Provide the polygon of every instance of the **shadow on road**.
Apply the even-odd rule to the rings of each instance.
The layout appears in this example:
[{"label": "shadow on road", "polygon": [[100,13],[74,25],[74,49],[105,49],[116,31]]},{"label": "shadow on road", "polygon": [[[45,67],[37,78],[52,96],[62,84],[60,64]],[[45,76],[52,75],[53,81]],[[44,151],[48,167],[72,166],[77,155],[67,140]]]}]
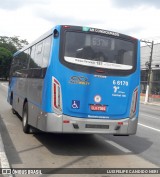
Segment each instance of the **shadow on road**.
[{"label": "shadow on road", "polygon": [[[33,137],[39,142],[34,145],[34,148],[33,146],[27,147],[26,148],[22,150],[27,153],[27,151],[29,152],[43,147],[47,148],[49,152],[56,155],[67,156],[81,156],[85,157],[90,156],[107,156],[128,155],[128,153],[123,152],[115,147],[105,142],[105,140],[111,140],[132,151],[132,154],[138,154],[142,153],[148,149],[149,149],[152,144],[153,143],[146,138],[144,138],[134,135],[136,136],[122,137],[115,137],[111,135],[97,135],[75,134],[62,134],[42,133],[38,133],[25,135],[23,132],[18,132],[22,134],[21,135],[22,139],[21,140],[21,144],[24,141]],[[23,153],[21,151],[17,152],[15,146],[16,146],[15,142],[12,142],[12,140],[5,124],[2,118],[0,118],[0,132],[2,135],[2,139],[4,140],[4,144],[9,161],[12,164],[21,164],[22,162],[20,158],[19,153]],[[28,143],[33,143],[29,141],[28,141]],[[39,151],[35,152],[39,154]],[[22,138],[25,137],[24,139]],[[25,141],[24,144],[26,143]]]},{"label": "shadow on road", "polygon": [[10,164],[21,164],[22,162],[16,149],[13,143],[9,133],[5,124],[4,123],[3,119],[0,114],[0,134],[1,134],[4,145],[5,151]]},{"label": "shadow on road", "polygon": [[[115,137],[112,135],[96,135],[76,134],[54,134],[48,133],[50,134],[44,133],[39,133],[41,134],[36,134],[34,135],[44,146],[48,148],[49,151],[53,153],[58,155],[71,156],[90,156],[97,155],[101,156],[106,155],[124,155],[125,153],[119,150],[115,147],[105,142],[105,140],[112,140],[115,142],[122,144],[126,148],[130,150],[135,154],[139,154],[147,150],[152,144],[153,143],[149,141],[145,138],[142,138],[137,136],[121,137]],[[136,151],[133,150],[136,145]],[[124,143],[119,143],[122,141]]]}]

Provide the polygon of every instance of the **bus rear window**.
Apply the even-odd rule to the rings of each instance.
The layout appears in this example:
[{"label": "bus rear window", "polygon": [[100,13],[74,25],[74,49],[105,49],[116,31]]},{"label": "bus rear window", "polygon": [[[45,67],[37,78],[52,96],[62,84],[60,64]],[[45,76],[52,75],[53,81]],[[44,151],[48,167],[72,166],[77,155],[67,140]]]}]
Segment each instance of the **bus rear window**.
[{"label": "bus rear window", "polygon": [[75,65],[100,68],[112,70],[132,70],[135,66],[135,56],[134,52],[135,48],[134,45],[135,45],[132,41],[124,40],[119,38],[107,36],[99,35],[88,33],[84,33],[67,31],[66,34],[65,39],[64,58],[65,62],[75,64]]}]

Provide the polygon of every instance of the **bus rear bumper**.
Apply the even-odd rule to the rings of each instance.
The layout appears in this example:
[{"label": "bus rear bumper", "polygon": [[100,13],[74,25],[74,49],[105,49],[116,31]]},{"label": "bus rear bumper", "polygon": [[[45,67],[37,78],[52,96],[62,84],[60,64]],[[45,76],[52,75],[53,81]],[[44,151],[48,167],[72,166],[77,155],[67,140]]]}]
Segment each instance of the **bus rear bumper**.
[{"label": "bus rear bumper", "polygon": [[[128,118],[116,120],[100,119],[83,118],[71,117],[66,115],[62,115],[56,118],[54,113],[54,117],[52,113],[51,113],[47,116],[49,120],[49,122],[47,124],[46,131],[52,132],[73,133],[95,134],[94,133],[102,134],[100,133],[105,134],[124,135],[128,135],[135,134],[137,129],[137,125],[138,119],[135,117],[131,118],[133,119]],[[56,131],[55,129],[56,126]]]}]

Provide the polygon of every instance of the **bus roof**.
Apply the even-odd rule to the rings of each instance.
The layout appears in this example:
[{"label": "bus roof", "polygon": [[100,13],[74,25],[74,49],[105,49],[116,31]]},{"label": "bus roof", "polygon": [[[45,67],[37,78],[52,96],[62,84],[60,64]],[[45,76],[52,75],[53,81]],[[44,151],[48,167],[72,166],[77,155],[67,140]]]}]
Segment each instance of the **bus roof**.
[{"label": "bus roof", "polygon": [[52,29],[48,31],[42,35],[37,39],[31,43],[27,45],[15,53],[14,54],[13,56],[15,56],[25,50],[37,43],[41,41],[51,35],[52,35],[54,28],[52,28]]},{"label": "bus roof", "polygon": [[94,32],[92,33],[106,34],[112,36],[118,36],[124,38],[129,38],[135,40],[139,40],[135,38],[127,35],[116,32],[111,31],[103,29],[101,29],[90,27],[79,26],[65,25],[58,25],[54,27],[45,33],[37,39],[31,43],[27,45],[15,53],[13,56],[15,56],[25,50],[37,43],[41,41],[49,36],[53,34],[54,30],[55,29],[61,26],[62,26],[67,29],[68,28],[70,28],[76,30],[81,30],[85,32],[85,31]]}]

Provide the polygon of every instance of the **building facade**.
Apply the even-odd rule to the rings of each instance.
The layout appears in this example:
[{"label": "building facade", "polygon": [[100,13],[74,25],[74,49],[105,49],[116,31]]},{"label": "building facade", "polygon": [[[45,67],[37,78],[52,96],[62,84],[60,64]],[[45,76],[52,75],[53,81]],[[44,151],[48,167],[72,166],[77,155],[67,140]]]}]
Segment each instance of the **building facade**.
[{"label": "building facade", "polygon": [[[143,46],[141,48],[141,96],[144,96],[146,92],[147,84],[147,82],[149,85],[149,101],[160,101],[160,43],[158,44],[154,44],[153,46],[152,59],[151,63],[151,67],[148,65],[150,65],[151,49],[151,45]],[[150,71],[150,80],[149,84],[148,82],[149,80],[148,76],[149,74]]]}]

